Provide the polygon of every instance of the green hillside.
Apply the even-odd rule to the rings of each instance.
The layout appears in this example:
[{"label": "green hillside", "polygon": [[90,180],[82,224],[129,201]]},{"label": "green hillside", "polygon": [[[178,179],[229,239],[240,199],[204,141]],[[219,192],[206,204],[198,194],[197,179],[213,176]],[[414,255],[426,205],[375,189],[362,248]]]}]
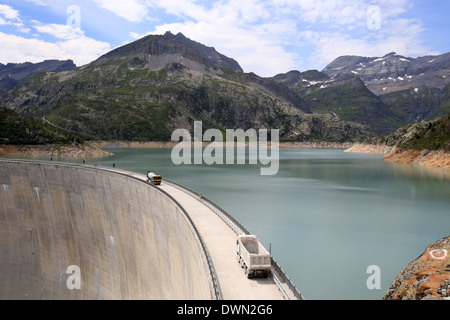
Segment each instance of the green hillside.
[{"label": "green hillside", "polygon": [[6,144],[23,145],[27,144],[31,145],[50,144],[69,144],[75,142],[81,142],[80,139],[62,130],[55,128],[52,126],[32,120],[24,118],[15,112],[4,107],[0,107],[0,144]]},{"label": "green hillside", "polygon": [[422,150],[426,149],[429,150],[444,150],[450,153],[450,113],[445,116],[435,121],[428,122],[419,127],[412,137],[401,143],[401,147]]}]

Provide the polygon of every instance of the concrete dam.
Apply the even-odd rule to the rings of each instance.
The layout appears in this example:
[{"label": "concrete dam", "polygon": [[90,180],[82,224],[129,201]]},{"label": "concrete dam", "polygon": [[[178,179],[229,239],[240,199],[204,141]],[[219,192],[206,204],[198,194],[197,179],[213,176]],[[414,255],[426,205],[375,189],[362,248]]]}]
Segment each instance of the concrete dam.
[{"label": "concrete dam", "polygon": [[302,298],[289,281],[284,281],[284,273],[274,270],[272,278],[249,281],[237,262],[235,247],[236,233],[224,221],[199,199],[182,191],[167,183],[157,187],[150,185],[144,176],[115,169],[99,168],[94,166],[32,161],[17,161],[2,159],[0,163],[0,299],[52,300],[56,299],[81,300],[136,300],[141,299],[164,300],[259,299],[269,300]]}]

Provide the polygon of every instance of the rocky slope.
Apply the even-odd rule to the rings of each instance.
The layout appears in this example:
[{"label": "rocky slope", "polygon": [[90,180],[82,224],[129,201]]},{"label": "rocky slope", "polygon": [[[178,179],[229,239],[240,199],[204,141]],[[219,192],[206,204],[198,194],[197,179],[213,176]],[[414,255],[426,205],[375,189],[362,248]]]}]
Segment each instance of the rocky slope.
[{"label": "rocky slope", "polygon": [[111,155],[111,153],[105,152],[94,146],[88,144],[84,144],[78,137],[58,128],[56,128],[47,123],[26,119],[12,110],[0,106],[0,156],[14,157],[51,158],[71,157],[80,158],[102,157]]},{"label": "rocky slope", "polygon": [[28,62],[22,63],[9,63],[5,65],[0,63],[0,89],[5,92],[11,90],[18,84],[30,77],[38,73],[43,72],[57,72],[73,70],[77,67],[72,60],[46,60],[39,63],[32,63]]},{"label": "rocky slope", "polygon": [[409,123],[433,120],[450,112],[450,53],[434,56],[428,56],[413,58],[390,53],[382,57],[343,56],[338,58],[321,71],[313,70],[303,72],[293,71],[275,76],[273,80],[283,84],[296,91],[310,106],[313,112],[324,113],[332,113],[341,119],[354,121],[367,126],[380,135],[386,135]]},{"label": "rocky slope", "polygon": [[427,167],[435,167],[450,168],[450,153],[442,150],[438,151],[432,150],[417,150],[397,148],[396,147],[384,157],[383,160],[393,162],[419,165]]},{"label": "rocky slope", "polygon": [[427,122],[413,124],[400,128],[395,132],[387,136],[370,139],[365,143],[357,144],[346,150],[348,152],[371,153],[385,154],[384,160],[388,161],[412,164],[416,164],[431,167],[439,167],[450,168],[450,113],[445,116],[436,120]]},{"label": "rocky slope", "polygon": [[361,78],[371,91],[378,95],[382,95],[396,91],[400,91],[411,88],[419,88],[425,85],[429,87],[438,88],[443,86],[449,83],[450,71],[450,53],[434,56],[427,56],[414,58],[402,56],[393,52],[381,57],[342,56],[338,58],[325,67],[322,72],[334,79],[345,78],[356,75]]},{"label": "rocky slope", "polygon": [[40,73],[26,80],[0,100],[1,104],[25,116],[42,119],[56,127],[62,128],[85,139],[98,140],[157,141],[170,141],[173,130],[183,127],[193,133],[193,121],[203,121],[203,128],[216,128],[223,131],[228,128],[280,129],[280,138],[284,141],[327,141],[334,142],[357,141],[372,135],[366,127],[356,123],[343,121],[330,115],[312,114],[306,102],[289,88],[253,74],[245,74],[235,61],[220,54],[214,50],[179,35],[167,34],[156,36],[149,36],[112,51],[89,64],[75,70],[57,73]]},{"label": "rocky slope", "polygon": [[37,145],[44,144],[69,144],[75,142],[82,142],[74,135],[72,135],[65,131],[54,127],[48,124],[37,121],[31,119],[27,119],[12,110],[0,106],[0,144],[16,145],[31,144]]},{"label": "rocky slope", "polygon": [[359,77],[352,75],[345,78],[331,79],[327,74],[314,70],[302,73],[294,71],[283,74],[276,75],[273,80],[289,87],[296,92],[301,98],[305,100],[313,112],[324,114],[329,113],[342,120],[356,122],[368,127],[375,133],[379,135],[383,135],[388,134],[395,130],[403,124],[402,120],[377,96],[368,89],[366,85]]},{"label": "rocky slope", "polygon": [[446,237],[428,246],[423,254],[406,266],[396,278],[383,298],[385,300],[450,300],[450,237]]},{"label": "rocky slope", "polygon": [[96,65],[102,65],[124,59],[128,60],[130,68],[144,68],[150,70],[158,70],[163,68],[170,63],[178,63],[192,70],[205,73],[216,74],[220,74],[227,70],[232,70],[238,72],[244,72],[238,63],[233,59],[219,53],[212,47],[208,47],[185,37],[183,34],[179,33],[175,35],[167,31],[164,35],[150,35],[131,43],[111,51],[98,59],[93,63]]}]

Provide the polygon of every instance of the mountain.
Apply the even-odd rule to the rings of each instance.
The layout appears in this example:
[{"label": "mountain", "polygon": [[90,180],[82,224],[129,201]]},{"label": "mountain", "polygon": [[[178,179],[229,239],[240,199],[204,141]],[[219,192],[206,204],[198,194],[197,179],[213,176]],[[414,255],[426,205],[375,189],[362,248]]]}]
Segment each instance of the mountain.
[{"label": "mountain", "polygon": [[115,61],[119,61],[126,58],[129,62],[129,68],[143,68],[153,70],[163,69],[168,63],[178,63],[192,70],[205,73],[216,74],[220,74],[227,70],[232,70],[238,72],[244,72],[239,64],[233,59],[227,57],[219,53],[213,48],[204,45],[189,39],[180,33],[174,36],[171,32],[167,32],[163,35],[150,35],[129,44],[116,49],[104,55],[94,62],[95,65],[103,65]]},{"label": "mountain", "polygon": [[356,122],[368,127],[374,132],[379,135],[388,134],[404,124],[381,99],[368,89],[364,82],[358,77],[354,75],[335,79],[330,78],[327,74],[314,70],[304,71],[306,72],[292,71],[285,74],[279,74],[271,79],[290,88],[295,91],[306,102],[313,112],[323,114],[331,114],[335,117],[342,120]]},{"label": "mountain", "polygon": [[175,35],[168,32],[163,35],[151,35],[109,52],[91,63],[74,70],[55,73],[40,73],[28,78],[0,99],[0,104],[12,109],[29,118],[42,119],[56,127],[62,128],[85,139],[104,140],[153,141],[169,141],[174,129],[184,128],[192,132],[194,121],[203,121],[203,128],[216,128],[223,131],[228,128],[237,129],[279,128],[281,141],[322,141],[339,142],[360,140],[372,135],[368,129],[359,124],[340,120],[331,115],[313,114],[307,103],[291,89],[270,79],[263,78],[251,73],[246,75],[236,61],[219,53],[213,48],[202,45],[179,34]]},{"label": "mountain", "polygon": [[340,57],[328,65],[323,72],[334,79],[346,78],[350,75],[356,75],[366,84],[367,88],[380,98],[405,124],[410,123],[431,120],[442,116],[450,112],[450,53],[433,56],[426,56],[414,58],[402,56],[393,52],[381,57],[370,57],[346,56]]},{"label": "mountain", "polygon": [[62,61],[58,60],[46,60],[39,63],[32,63],[28,62],[22,63],[9,63],[5,65],[0,63],[0,89],[3,91],[8,91],[14,88],[17,84],[34,75],[41,72],[57,72],[73,70],[77,67],[72,60],[66,60]]},{"label": "mountain", "polygon": [[12,144],[19,145],[30,144],[34,145],[47,144],[67,144],[75,142],[81,142],[80,140],[64,131],[47,124],[25,118],[12,110],[0,106],[0,144]]},{"label": "mountain", "polygon": [[378,135],[386,135],[409,123],[426,121],[441,117],[450,111],[450,53],[437,56],[429,56],[414,58],[405,57],[394,53],[390,53],[382,57],[375,57],[343,56],[336,59],[321,71],[313,70],[302,72],[294,70],[284,74],[276,75],[273,80],[285,85],[296,91],[309,105],[313,112],[324,113],[331,113],[343,120],[356,122],[367,126]]},{"label": "mountain", "polygon": [[381,57],[375,57],[343,56],[336,59],[321,71],[334,79],[345,78],[349,76],[357,75],[368,87],[375,95],[382,95],[411,88],[419,88],[423,86],[434,88],[440,88],[449,83],[450,77],[450,53],[434,56],[427,56],[414,58],[402,56],[393,52]]}]

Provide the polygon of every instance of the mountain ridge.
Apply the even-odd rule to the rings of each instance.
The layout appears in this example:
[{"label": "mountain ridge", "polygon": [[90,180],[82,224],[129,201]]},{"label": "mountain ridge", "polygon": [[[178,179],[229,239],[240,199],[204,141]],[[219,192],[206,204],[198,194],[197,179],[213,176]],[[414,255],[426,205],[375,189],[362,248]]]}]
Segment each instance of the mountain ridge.
[{"label": "mountain ridge", "polygon": [[45,60],[41,62],[37,63],[26,62],[24,63],[14,63],[0,64],[0,89],[4,91],[8,91],[14,88],[18,84],[30,77],[38,73],[43,72],[53,72],[70,71],[75,69],[76,67],[72,60]]},{"label": "mountain ridge", "polygon": [[[204,120],[209,126],[223,130],[230,127],[251,128],[278,127],[285,141],[316,141],[326,139],[338,142],[366,138],[375,134],[382,135],[392,132],[407,122],[422,117],[437,116],[445,110],[448,97],[443,89],[436,88],[444,98],[435,99],[433,107],[424,106],[420,99],[421,116],[409,111],[409,99],[417,99],[413,94],[400,101],[395,91],[392,96],[374,94],[360,76],[352,72],[339,77],[317,70],[293,71],[270,78],[264,78],[252,73],[244,73],[236,61],[221,54],[214,49],[189,39],[180,33],[175,35],[167,31],[164,35],[150,35],[110,51],[92,62],[74,70],[57,73],[41,73],[29,78],[0,98],[2,104],[26,116],[39,119],[43,117],[54,124],[71,132],[80,132],[84,139],[105,140],[169,140],[171,129],[183,127],[190,129],[194,120]],[[359,64],[362,58],[348,57],[331,63],[327,68],[331,70],[344,60],[350,60]],[[398,61],[407,60],[391,52],[384,57]],[[383,63],[381,58],[372,58],[377,63]],[[426,97],[426,87],[420,93]]]},{"label": "mountain ridge", "polygon": [[[433,56],[428,56],[413,58],[405,57],[392,52],[382,57],[340,56],[325,67],[322,71],[312,70],[302,72],[294,70],[274,76],[272,79],[293,89],[309,104],[312,111],[322,113],[331,113],[344,120],[354,121],[368,126],[379,135],[386,135],[409,123],[433,120],[450,112],[450,53]],[[357,83],[354,78],[359,78],[364,85],[353,86],[354,92],[350,92],[348,88]]]},{"label": "mountain ridge", "polygon": [[[105,54],[93,62],[96,64],[101,64],[116,59],[133,57],[134,67],[146,67],[152,70],[156,70],[170,63],[179,63],[189,67],[199,68],[199,65],[194,66],[193,62],[215,69],[216,72],[223,74],[224,70],[219,70],[219,68],[229,69],[238,72],[243,72],[243,70],[237,61],[219,53],[213,47],[209,47],[187,38],[181,32],[175,35],[168,31],[163,35],[149,35],[121,47],[115,49]],[[169,56],[169,59],[157,59],[161,56]],[[196,70],[203,71],[211,72],[210,70]],[[193,61],[184,61],[188,59]]]}]

